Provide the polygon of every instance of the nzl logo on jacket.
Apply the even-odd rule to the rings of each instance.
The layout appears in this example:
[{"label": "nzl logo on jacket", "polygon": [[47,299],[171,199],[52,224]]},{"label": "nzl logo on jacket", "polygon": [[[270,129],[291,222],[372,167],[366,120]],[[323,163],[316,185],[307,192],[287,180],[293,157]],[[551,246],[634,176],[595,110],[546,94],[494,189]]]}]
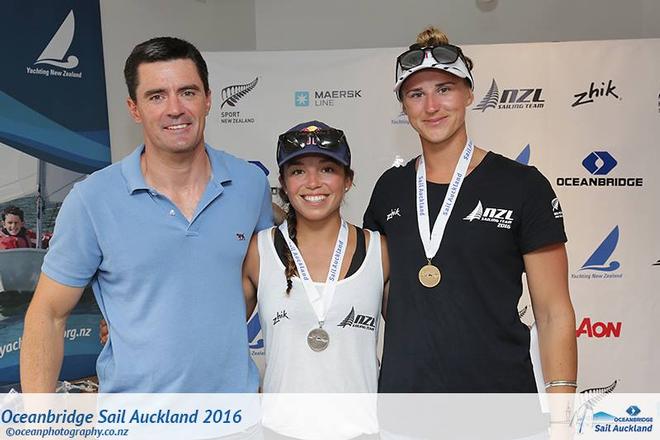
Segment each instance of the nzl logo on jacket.
[{"label": "nzl logo on jacket", "polygon": [[220,122],[224,124],[251,124],[255,122],[254,117],[242,115],[240,111],[236,110],[230,110],[229,107],[235,108],[243,98],[244,98],[255,89],[259,81],[259,77],[255,77],[254,80],[244,84],[234,84],[223,88],[220,93],[222,102],[220,106],[221,111],[220,118]]},{"label": "nzl logo on jacket", "polygon": [[462,219],[469,222],[478,221],[496,223],[498,228],[510,229],[514,219],[514,215],[513,210],[499,208],[489,207],[484,208],[480,200],[471,213]]},{"label": "nzl logo on jacket", "polygon": [[55,77],[82,78],[82,72],[76,72],[72,70],[79,65],[80,61],[76,55],[69,53],[75,34],[75,18],[74,11],[71,10],[61,24],[41,53],[36,59],[32,67],[26,67],[26,73],[33,75],[40,75],[50,77]]},{"label": "nzl logo on jacket", "polygon": [[617,224],[580,268],[577,273],[570,275],[575,279],[592,279],[615,278],[623,278],[623,274],[615,273],[621,266],[620,262],[611,258],[617,246],[619,238],[619,228]]},{"label": "nzl logo on jacket", "polygon": [[359,328],[367,330],[375,331],[375,317],[366,315],[358,314],[356,315],[354,307],[352,307],[350,313],[337,325],[343,328],[350,327]]},{"label": "nzl logo on jacket", "polygon": [[473,110],[483,112],[490,108],[500,110],[533,109],[540,109],[544,108],[545,100],[542,96],[543,88],[533,88],[505,89],[500,92],[499,88],[494,78],[490,87],[481,101],[477,104]]}]

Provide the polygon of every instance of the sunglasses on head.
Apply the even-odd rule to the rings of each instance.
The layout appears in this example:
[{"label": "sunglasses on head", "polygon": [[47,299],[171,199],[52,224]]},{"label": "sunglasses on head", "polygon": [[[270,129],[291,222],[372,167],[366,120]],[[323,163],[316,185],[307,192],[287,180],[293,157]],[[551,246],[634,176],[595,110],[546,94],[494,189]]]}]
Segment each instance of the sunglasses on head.
[{"label": "sunglasses on head", "polygon": [[457,46],[449,44],[443,44],[435,46],[421,46],[416,44],[411,46],[409,50],[403,53],[397,57],[397,68],[396,77],[398,78],[402,72],[413,68],[423,64],[426,56],[427,51],[431,55],[438,64],[451,64],[455,62],[460,58],[465,62],[465,59],[461,49]]},{"label": "sunglasses on head", "polygon": [[346,143],[345,136],[342,130],[334,129],[321,129],[307,132],[303,131],[289,132],[280,135],[278,139],[278,144],[277,155],[278,159],[304,148],[308,146],[315,146],[322,149],[333,150],[338,150],[343,148]]}]

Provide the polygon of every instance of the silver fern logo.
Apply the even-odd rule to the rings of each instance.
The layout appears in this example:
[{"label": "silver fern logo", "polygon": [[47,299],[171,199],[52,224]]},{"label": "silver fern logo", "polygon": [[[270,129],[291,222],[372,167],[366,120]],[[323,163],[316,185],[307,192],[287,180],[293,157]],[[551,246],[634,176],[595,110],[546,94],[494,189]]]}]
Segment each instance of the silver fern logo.
[{"label": "silver fern logo", "polygon": [[591,426],[594,420],[594,411],[597,404],[601,401],[609,394],[613,392],[616,387],[618,381],[616,380],[608,386],[604,387],[586,389],[579,394],[579,405],[575,411],[574,411],[570,420],[570,425],[576,428],[578,433],[583,433],[585,429]]},{"label": "silver fern logo", "polygon": [[255,122],[254,116],[250,115],[246,116],[241,114],[241,112],[237,110],[230,110],[229,107],[236,108],[237,104],[246,96],[255,89],[259,81],[259,77],[257,77],[252,81],[245,84],[236,84],[225,87],[221,90],[220,94],[222,102],[220,106],[220,122],[226,124],[250,124]]},{"label": "silver fern logo", "polygon": [[480,110],[483,112],[489,108],[496,108],[500,98],[498,87],[496,82],[493,78],[490,88],[484,97],[474,109],[475,110]]},{"label": "silver fern logo", "polygon": [[255,88],[258,82],[258,76],[252,82],[245,84],[235,85],[231,85],[222,89],[221,92],[221,100],[222,98],[221,110],[226,105],[233,107],[245,96]]}]

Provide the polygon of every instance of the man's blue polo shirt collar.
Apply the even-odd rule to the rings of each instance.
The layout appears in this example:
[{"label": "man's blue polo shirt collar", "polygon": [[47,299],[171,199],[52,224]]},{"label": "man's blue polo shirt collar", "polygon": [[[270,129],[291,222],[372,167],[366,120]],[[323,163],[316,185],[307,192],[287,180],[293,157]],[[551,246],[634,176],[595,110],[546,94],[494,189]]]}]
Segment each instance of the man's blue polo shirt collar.
[{"label": "man's blue polo shirt collar", "polygon": [[[144,151],[145,145],[143,144],[138,147],[128,156],[121,161],[121,171],[127,183],[127,188],[130,194],[134,194],[137,190],[152,190],[147,184],[141,171],[141,165],[140,161],[141,155]],[[209,154],[210,147],[205,143],[205,149],[211,165],[212,176],[211,181],[217,188],[218,192],[222,192],[223,184],[232,180],[230,172],[220,154]]]}]

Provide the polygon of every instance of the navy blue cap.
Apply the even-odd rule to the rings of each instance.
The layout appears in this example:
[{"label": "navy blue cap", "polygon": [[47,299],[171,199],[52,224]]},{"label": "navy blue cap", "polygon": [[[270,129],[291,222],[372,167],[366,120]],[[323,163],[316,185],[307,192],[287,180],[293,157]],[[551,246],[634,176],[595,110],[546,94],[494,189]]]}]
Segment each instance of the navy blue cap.
[{"label": "navy blue cap", "polygon": [[[278,137],[277,156],[277,161],[278,167],[295,158],[303,155],[316,154],[328,157],[346,166],[350,167],[351,161],[351,156],[350,149],[343,131],[333,128],[322,122],[315,120],[298,124],[287,131]],[[287,142],[286,137],[291,134],[302,134],[295,139],[301,143],[295,143]],[[318,132],[318,136],[313,135]],[[327,141],[326,145],[322,144]]]}]

